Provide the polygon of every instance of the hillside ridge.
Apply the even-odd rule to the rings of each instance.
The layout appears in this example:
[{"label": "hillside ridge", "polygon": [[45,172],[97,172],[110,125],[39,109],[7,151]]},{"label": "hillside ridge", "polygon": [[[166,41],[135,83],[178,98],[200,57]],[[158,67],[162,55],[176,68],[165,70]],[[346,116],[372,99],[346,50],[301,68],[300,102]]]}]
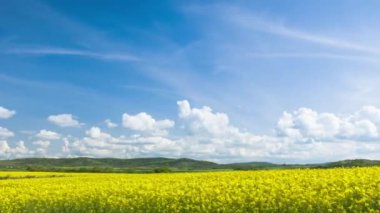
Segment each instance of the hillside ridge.
[{"label": "hillside ridge", "polygon": [[324,168],[349,167],[380,166],[380,160],[356,159],[350,159],[332,162],[309,164],[279,164],[267,162],[248,162],[221,164],[209,161],[191,159],[189,158],[167,158],[163,157],[147,158],[134,158],[130,159],[112,158],[99,158],[80,157],[76,158],[25,158],[6,160],[0,160],[0,170],[18,170],[41,171],[47,171],[98,172],[128,172],[177,171],[193,171],[216,170],[247,170],[270,169],[293,168]]}]

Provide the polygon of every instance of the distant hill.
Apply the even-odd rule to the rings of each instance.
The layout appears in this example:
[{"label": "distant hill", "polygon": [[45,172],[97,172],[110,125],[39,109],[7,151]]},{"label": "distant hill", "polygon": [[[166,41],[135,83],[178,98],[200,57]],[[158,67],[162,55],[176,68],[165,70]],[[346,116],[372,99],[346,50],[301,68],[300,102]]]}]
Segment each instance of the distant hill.
[{"label": "distant hill", "polygon": [[321,167],[325,167],[329,168],[334,167],[356,167],[375,166],[380,166],[380,160],[376,160],[358,159],[350,159],[352,160],[347,160],[332,162],[330,162],[318,165]]},{"label": "distant hill", "polygon": [[141,158],[129,159],[107,158],[91,158],[82,157],[78,158],[31,158],[8,160],[0,160],[0,170],[19,170],[42,171],[58,171],[81,172],[157,172],[180,171],[193,171],[216,170],[247,170],[270,169],[308,168],[323,168],[346,167],[380,166],[380,160],[371,160],[361,159],[347,160],[317,164],[277,164],[266,162],[252,162],[242,163],[220,164],[208,161],[203,161],[185,158],[176,159],[168,158]]},{"label": "distant hill", "polygon": [[247,162],[243,163],[238,163],[224,164],[220,164],[219,167],[220,168],[230,169],[241,170],[260,169],[274,168],[279,166],[281,166],[280,165],[267,162]]},{"label": "distant hill", "polygon": [[213,167],[219,165],[211,162],[204,161],[200,161],[189,159],[183,158],[179,159],[161,158],[142,158],[128,159],[106,158],[86,158],[82,157],[80,158],[61,158],[57,159],[51,158],[38,158],[18,159],[6,161],[0,161],[0,168],[3,163],[7,165],[22,166],[33,166],[56,167],[79,167],[83,166],[86,167],[90,166],[109,167],[123,168],[130,167],[164,167],[187,168],[208,168]]},{"label": "distant hill", "polygon": [[0,161],[0,169],[15,170],[19,169],[22,170],[63,170],[74,171],[78,170],[87,171],[99,170],[125,171],[126,169],[138,171],[150,171],[159,168],[169,168],[173,170],[201,170],[218,169],[218,164],[213,162],[193,160],[193,159],[182,158],[178,159],[164,158],[141,158],[129,159],[107,158],[91,158],[82,157],[78,158],[31,158],[8,160],[4,160]]}]

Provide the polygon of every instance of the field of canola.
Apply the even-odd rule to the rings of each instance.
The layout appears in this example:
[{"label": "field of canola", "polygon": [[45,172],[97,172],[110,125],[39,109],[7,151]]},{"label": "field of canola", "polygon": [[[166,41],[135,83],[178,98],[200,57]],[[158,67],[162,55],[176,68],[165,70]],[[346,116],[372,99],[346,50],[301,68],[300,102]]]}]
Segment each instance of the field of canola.
[{"label": "field of canola", "polygon": [[367,168],[337,169],[315,170],[311,169],[301,170],[250,171],[156,174],[87,174],[53,173],[11,172],[0,172],[0,177],[10,176],[25,177],[30,178],[0,179],[0,212],[135,212],[380,212],[380,167]]}]

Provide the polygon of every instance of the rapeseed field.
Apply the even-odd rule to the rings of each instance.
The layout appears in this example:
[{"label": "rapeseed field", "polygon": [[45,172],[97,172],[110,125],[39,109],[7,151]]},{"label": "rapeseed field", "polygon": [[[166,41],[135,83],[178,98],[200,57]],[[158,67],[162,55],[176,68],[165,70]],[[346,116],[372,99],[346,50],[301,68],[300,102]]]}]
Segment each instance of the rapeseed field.
[{"label": "rapeseed field", "polygon": [[0,179],[0,212],[4,213],[31,212],[380,212],[380,167],[372,167],[370,168],[302,169],[288,170],[246,171],[187,173],[147,174],[50,173],[18,172],[0,172],[0,177],[19,177]]}]

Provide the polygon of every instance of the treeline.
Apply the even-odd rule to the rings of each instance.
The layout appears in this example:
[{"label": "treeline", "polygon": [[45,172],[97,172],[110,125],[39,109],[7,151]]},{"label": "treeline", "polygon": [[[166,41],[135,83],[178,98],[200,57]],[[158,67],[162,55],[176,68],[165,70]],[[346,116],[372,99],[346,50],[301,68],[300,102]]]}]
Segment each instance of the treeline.
[{"label": "treeline", "polygon": [[[83,173],[168,173],[176,171],[180,171],[178,170],[174,170],[168,167],[162,167],[149,169],[133,168],[123,168],[101,167],[63,167],[65,168],[59,167],[48,167],[32,166],[28,166],[24,169],[20,169],[22,170],[40,172],[62,172]],[[19,171],[19,168],[15,169]],[[7,169],[10,170],[15,170],[13,169]]]},{"label": "treeline", "polygon": [[189,159],[184,158],[180,159],[156,158],[122,159],[116,159],[108,158],[104,159],[92,158],[65,158],[57,159],[35,158],[28,159],[0,160],[0,170],[46,171],[59,172],[106,173],[158,173],[181,172],[211,171],[236,170],[257,170],[280,169],[293,169],[314,168],[318,168],[322,169],[326,168],[347,167],[357,167],[380,166],[380,161],[376,160],[357,159],[317,164],[277,164],[265,162],[231,163],[233,164],[219,164],[212,162]]}]

